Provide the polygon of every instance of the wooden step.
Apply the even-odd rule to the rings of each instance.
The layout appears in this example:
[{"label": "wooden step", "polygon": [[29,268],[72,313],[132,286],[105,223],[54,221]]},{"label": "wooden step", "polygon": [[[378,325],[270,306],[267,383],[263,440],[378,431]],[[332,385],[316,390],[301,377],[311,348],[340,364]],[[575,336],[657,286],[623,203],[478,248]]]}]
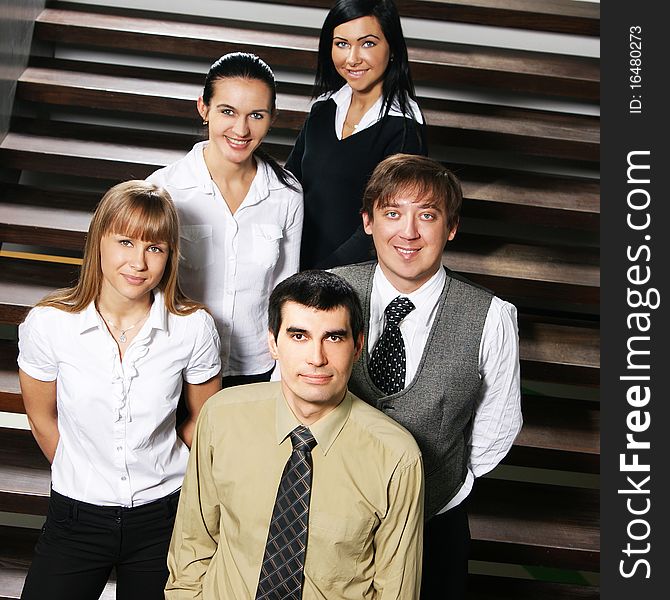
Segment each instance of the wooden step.
[{"label": "wooden step", "polygon": [[[597,305],[599,298],[599,256],[597,249],[581,248],[566,248],[528,244],[510,243],[503,239],[497,239],[486,236],[463,233],[447,246],[443,262],[452,269],[493,290],[501,297],[510,299],[520,305],[530,299],[557,301],[563,300],[576,304]],[[75,209],[21,204],[0,203],[0,240],[82,249],[91,213]],[[17,288],[16,293],[20,295],[23,291]]]},{"label": "wooden step", "polygon": [[579,472],[598,473],[600,469],[600,411],[597,403],[580,401],[571,399],[524,395],[522,401],[523,427],[505,461],[505,464]]},{"label": "wooden step", "polygon": [[460,233],[446,246],[443,261],[448,267],[463,274],[505,298],[512,298],[520,302],[528,298],[563,299],[573,303],[595,304],[599,302],[600,275],[598,249],[572,247],[572,248],[513,243],[501,238],[473,234]]},{"label": "wooden step", "polygon": [[[599,332],[596,323],[571,320],[554,320],[527,314],[520,314],[519,321],[521,372],[525,379],[540,381],[552,381],[577,385],[597,385],[599,381]],[[0,322],[18,323],[22,320],[32,304],[53,288],[65,285],[75,276],[76,269],[68,265],[39,264],[31,265],[32,261],[22,261],[3,257],[0,261],[0,309]],[[41,273],[38,284],[33,283],[35,279],[33,273]]]},{"label": "wooden step", "polygon": [[600,224],[600,186],[598,181],[593,179],[550,176],[506,169],[490,168],[468,165],[446,164],[452,171],[457,174],[462,184],[464,199],[462,210],[462,219],[477,218],[553,227],[598,231]]},{"label": "wooden step", "polygon": [[[499,27],[505,27],[592,36],[600,35],[600,4],[591,2],[575,2],[571,0],[544,0],[540,2],[533,0],[479,0],[475,2],[468,0],[395,0],[401,17],[421,18]],[[319,7],[325,9],[331,9],[332,0],[252,0],[256,2],[265,2],[293,6]]]},{"label": "wooden step", "polygon": [[22,322],[30,308],[55,289],[61,287],[67,287],[76,283],[79,268],[75,265],[0,257],[0,322],[16,324]]},{"label": "wooden step", "polygon": [[7,598],[12,599],[20,597],[20,592],[23,586],[23,581],[32,557],[34,549],[40,530],[37,529],[0,525],[0,580],[4,584],[0,589],[0,598]]},{"label": "wooden step", "polygon": [[130,179],[144,179],[155,170],[173,162],[184,156],[184,150],[165,149],[157,148],[151,150],[137,145],[109,142],[100,142],[35,135],[29,133],[11,132],[0,142],[0,159],[5,167],[33,171],[90,177],[118,182]]},{"label": "wooden step", "polygon": [[[21,593],[27,570],[7,567],[0,567],[0,600],[16,600],[20,598]],[[4,543],[7,541],[0,537],[0,542]],[[0,530],[0,536],[2,536],[2,532]]]},{"label": "wooden step", "polygon": [[600,589],[596,586],[580,585],[518,578],[471,574],[468,579],[468,589],[467,600],[600,600]]},{"label": "wooden step", "polygon": [[[464,207],[464,218],[472,217],[504,220],[556,227],[567,227],[597,231],[600,225],[599,220],[600,192],[598,179],[551,176],[508,168],[500,169],[464,164],[448,163],[449,167],[460,176],[467,201]],[[198,89],[202,84],[202,75],[180,71],[109,64],[104,67],[104,74],[125,79],[143,79],[150,77],[151,81],[166,81]],[[101,69],[97,63],[40,57],[32,57],[30,62],[33,67],[48,70],[60,69],[96,76]],[[175,105],[167,98],[155,104],[152,115],[160,113],[166,103],[172,106],[165,111],[173,115],[180,114],[192,124],[196,118],[193,101],[188,107],[186,114],[178,113]],[[295,95],[307,95],[306,86],[278,81],[279,90]],[[295,129],[300,127],[304,118],[302,113],[293,112],[281,115],[283,120],[294,122]],[[278,157],[286,156],[290,148],[278,148]],[[45,102],[58,102],[62,100],[49,98]],[[19,82],[19,96],[23,91],[23,85]],[[420,102],[435,102],[420,97]],[[181,107],[183,103],[179,101],[177,105]],[[115,93],[109,89],[110,96]]]},{"label": "wooden step", "polygon": [[14,184],[0,183],[0,243],[7,242],[73,250],[82,250],[85,241],[85,237],[93,210],[101,195],[63,191],[48,190]]},{"label": "wooden step", "polygon": [[24,413],[25,410],[22,399],[19,385],[17,359],[18,353],[17,342],[9,340],[0,340],[0,412]]},{"label": "wooden step", "polygon": [[541,317],[521,314],[519,318],[520,356],[522,377],[529,380],[558,382],[565,384],[595,386],[599,385],[600,353],[600,338],[597,323],[580,323],[573,321],[552,320]]},{"label": "wooden step", "polygon": [[[197,136],[124,128],[14,119],[12,129],[0,143],[0,159],[6,168],[89,177],[115,182],[135,178],[144,178],[157,169],[183,157],[197,140]],[[594,229],[599,219],[599,185],[597,181],[459,164],[449,165],[461,179],[466,200],[464,208],[470,216],[498,218],[503,216],[516,221],[518,215],[527,222],[539,216],[545,224],[562,226]],[[264,145],[268,152],[281,161],[287,157],[292,147],[271,142]]]},{"label": "wooden step", "polygon": [[507,562],[539,566],[596,571],[599,567],[600,542],[599,527],[599,490],[543,484],[500,480],[485,477],[477,480],[470,499],[468,508],[472,538],[471,559],[487,561]]},{"label": "wooden step", "polygon": [[[429,127],[428,134],[431,149],[437,144],[493,149],[504,151],[578,160],[597,161],[599,157],[599,119],[595,117],[559,114],[543,111],[484,105],[464,102],[431,100],[421,104]],[[155,114],[196,120],[195,101],[201,92],[201,86],[168,81],[48,68],[28,67],[20,77],[16,94],[19,98],[35,102],[155,115]],[[290,129],[297,133],[308,113],[310,101],[308,92],[302,95],[281,93],[277,97],[278,117],[274,127]]]},{"label": "wooden step", "polygon": [[[524,420],[524,426],[505,462],[512,465],[595,473],[599,471],[599,411],[585,403],[567,399],[536,397],[531,400],[529,396],[524,396],[522,413]],[[25,412],[19,389],[16,362],[17,351],[16,343],[3,341],[0,345],[0,410],[17,413]]]},{"label": "wooden step", "polygon": [[47,506],[50,489],[50,466],[34,439],[30,431],[20,429],[0,428],[0,454],[2,458],[0,470],[2,474],[0,478],[0,510],[28,514],[46,515]]},{"label": "wooden step", "polygon": [[[88,9],[61,9],[56,6],[42,12],[36,22],[35,35],[40,41],[121,51],[136,51],[186,57],[204,57],[210,59],[241,48],[259,55],[274,68],[284,67],[315,72],[318,30],[262,25],[251,26],[247,23],[209,19],[205,22],[177,22],[174,15],[126,10],[105,12]],[[482,86],[513,92],[559,96],[597,102],[599,95],[599,60],[590,58],[414,40],[408,40],[410,67],[416,83],[439,83],[447,81],[452,85]]]}]

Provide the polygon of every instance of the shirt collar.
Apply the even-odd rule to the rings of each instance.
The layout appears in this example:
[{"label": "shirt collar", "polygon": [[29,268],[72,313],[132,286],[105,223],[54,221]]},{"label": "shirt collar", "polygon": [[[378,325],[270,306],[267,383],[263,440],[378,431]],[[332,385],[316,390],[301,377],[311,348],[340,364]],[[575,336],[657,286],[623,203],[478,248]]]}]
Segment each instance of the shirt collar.
[{"label": "shirt collar", "polygon": [[[185,168],[191,173],[190,177],[180,178],[184,189],[188,187],[199,187],[203,193],[210,195],[216,195],[216,190],[204,158],[204,150],[210,142],[204,141],[195,145],[188,157]],[[269,182],[272,169],[269,164],[254,156],[257,164],[257,170],[246,197],[241,207],[256,204],[270,196]]]},{"label": "shirt collar", "polygon": [[[348,390],[342,402],[325,416],[309,426],[310,431],[316,440],[324,455],[328,452],[333,443],[348,420],[352,404],[352,395]],[[276,423],[277,443],[281,444],[287,439],[291,431],[301,424],[292,412],[282,394],[276,399]]]},{"label": "shirt collar", "polygon": [[[338,138],[340,138],[353,93],[351,88],[347,83],[341,88],[332,94],[331,99],[336,103],[335,127]],[[376,102],[368,109],[354,129],[354,134],[367,128],[375,124],[380,120],[383,103],[383,96],[380,96]]]},{"label": "shirt collar", "polygon": [[[325,94],[319,97],[316,101],[323,100],[330,98],[336,103],[335,127],[338,138],[340,138],[346,116],[351,100],[353,92],[352,88],[347,84],[331,94]],[[354,130],[354,134],[363,130],[377,123],[383,117],[383,96],[380,96],[377,100],[364,115]],[[423,117],[418,105],[411,97],[409,100],[409,107],[414,118],[418,123],[423,124]],[[397,97],[393,101],[388,116],[405,117],[401,111]]]},{"label": "shirt collar", "polygon": [[[168,314],[167,308],[165,305],[163,292],[157,289],[153,291],[154,298],[147,321],[149,324],[148,332],[154,329],[167,330]],[[103,327],[103,322],[93,301],[79,314],[79,333],[82,334],[90,330]]]},{"label": "shirt collar", "polygon": [[154,300],[150,310],[150,313],[148,318],[149,330],[153,329],[166,330],[168,329],[168,311],[165,304],[164,295],[161,290],[155,289],[153,292]]},{"label": "shirt collar", "polygon": [[401,293],[389,282],[378,263],[375,269],[373,284],[373,301],[371,305],[371,320],[376,318],[381,319],[388,304],[399,295],[406,297],[415,305],[415,309],[407,316],[419,323],[427,324],[431,322],[432,315],[437,306],[446,281],[446,272],[444,268],[440,268],[429,280],[416,290],[408,294]]},{"label": "shirt collar", "polygon": [[182,159],[167,168],[171,169],[170,178],[170,186],[176,189],[184,190],[198,188],[205,194],[212,195],[214,194],[213,184],[204,159],[203,151],[209,141],[203,141],[195,144],[190,152]]},{"label": "shirt collar", "polygon": [[185,165],[193,175],[188,178],[184,178],[183,185],[190,187],[199,187],[204,194],[215,195],[215,185],[212,179],[206,164],[204,156],[204,149],[208,146],[209,141],[204,141],[196,144],[189,155]]},{"label": "shirt collar", "polygon": [[102,322],[98,312],[95,306],[95,302],[91,302],[84,310],[79,313],[79,333],[82,334],[92,329],[97,328],[102,326]]}]

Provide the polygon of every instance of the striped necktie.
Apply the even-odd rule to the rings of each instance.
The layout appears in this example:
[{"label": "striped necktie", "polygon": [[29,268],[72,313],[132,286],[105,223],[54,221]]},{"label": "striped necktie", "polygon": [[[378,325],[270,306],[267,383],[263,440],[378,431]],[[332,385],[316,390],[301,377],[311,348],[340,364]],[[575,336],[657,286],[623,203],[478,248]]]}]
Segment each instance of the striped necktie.
[{"label": "striped necktie", "polygon": [[307,538],[307,530],[312,477],[312,463],[311,450],[317,443],[308,428],[300,425],[290,433],[293,450],[282,474],[271,519],[255,600],[300,600],[302,593],[303,576]]}]

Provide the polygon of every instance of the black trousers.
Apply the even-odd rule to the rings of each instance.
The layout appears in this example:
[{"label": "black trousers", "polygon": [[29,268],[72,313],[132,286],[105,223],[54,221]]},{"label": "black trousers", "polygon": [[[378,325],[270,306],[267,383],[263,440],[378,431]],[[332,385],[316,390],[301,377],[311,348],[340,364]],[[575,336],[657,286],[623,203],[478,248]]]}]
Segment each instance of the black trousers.
[{"label": "black trousers", "polygon": [[116,568],[117,600],[163,600],[168,573],[166,559],[179,497],[178,491],[160,500],[142,506],[130,508],[99,506],[71,499],[51,490],[47,519],[37,543],[34,555],[21,596],[22,600],[97,600],[105,586],[112,568]]},{"label": "black trousers", "polygon": [[443,514],[437,515],[428,520],[424,526],[423,560],[421,594],[421,600],[464,600],[466,596],[468,565],[471,538],[466,506],[462,503]]}]

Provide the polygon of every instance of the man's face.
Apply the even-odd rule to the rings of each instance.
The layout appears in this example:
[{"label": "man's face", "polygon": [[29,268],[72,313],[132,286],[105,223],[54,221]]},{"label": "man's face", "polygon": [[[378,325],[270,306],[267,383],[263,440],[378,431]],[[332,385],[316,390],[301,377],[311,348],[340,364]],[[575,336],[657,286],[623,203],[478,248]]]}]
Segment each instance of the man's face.
[{"label": "man's face", "polygon": [[454,238],[458,226],[448,229],[445,201],[420,198],[410,191],[400,192],[386,207],[380,207],[376,203],[372,214],[362,213],[365,232],[372,235],[376,250],[378,262],[386,277],[397,290],[403,293],[410,293],[416,290],[433,276],[441,266],[442,253],[447,242]]},{"label": "man's face", "polygon": [[329,311],[319,310],[290,301],[283,304],[281,315],[281,325],[276,339],[269,333],[269,345],[272,356],[279,362],[282,378],[282,388],[285,398],[296,416],[306,425],[314,422],[332,410],[343,400],[354,361],[359,357],[362,347],[363,334],[355,341],[351,330],[349,310],[344,307],[337,307]]}]

